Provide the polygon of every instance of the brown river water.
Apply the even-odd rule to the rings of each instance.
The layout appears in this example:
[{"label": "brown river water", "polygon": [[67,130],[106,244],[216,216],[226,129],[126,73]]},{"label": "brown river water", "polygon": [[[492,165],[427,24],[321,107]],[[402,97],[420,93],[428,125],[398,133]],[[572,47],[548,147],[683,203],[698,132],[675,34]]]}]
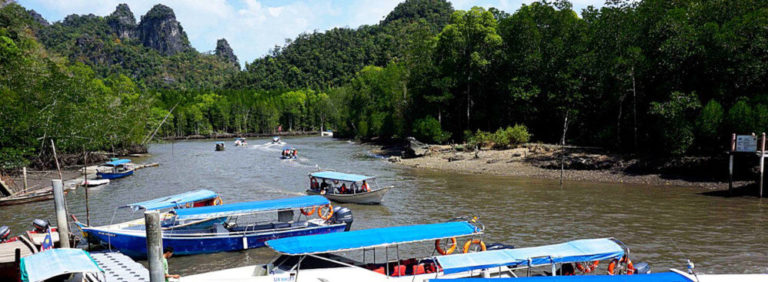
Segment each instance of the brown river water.
[{"label": "brown river water", "polygon": [[[614,237],[624,242],[631,250],[633,262],[649,262],[656,273],[672,268],[684,269],[687,258],[691,259],[700,273],[768,273],[768,200],[751,197],[726,198],[706,195],[701,188],[570,182],[561,187],[557,180],[549,180],[461,174],[400,167],[370,154],[371,147],[329,138],[307,137],[285,139],[299,150],[299,160],[279,160],[280,145],[266,145],[267,139],[249,139],[249,147],[234,147],[231,140],[227,140],[227,151],[215,152],[212,140],[156,144],[150,147],[151,156],[133,161],[161,163],[159,167],[139,170],[135,175],[89,191],[90,221],[95,226],[142,216],[123,209],[115,211],[118,206],[162,196],[202,188],[219,192],[226,203],[303,195],[308,183],[307,174],[318,168],[378,176],[378,184],[395,186],[384,199],[382,205],[371,206],[342,204],[352,210],[354,217],[353,230],[398,225],[442,222],[454,217],[469,215],[476,216],[486,227],[484,241],[505,243],[521,247],[558,243],[576,239]],[[171,273],[186,275],[266,262],[276,254],[263,248],[254,250],[170,258]],[[54,222],[53,201],[0,208],[0,225],[9,225],[15,235],[28,229],[33,218],[43,218]],[[84,189],[79,188],[67,194],[69,210],[82,220],[86,219]],[[417,253],[422,249],[432,250],[431,244],[400,250],[405,253]]]}]

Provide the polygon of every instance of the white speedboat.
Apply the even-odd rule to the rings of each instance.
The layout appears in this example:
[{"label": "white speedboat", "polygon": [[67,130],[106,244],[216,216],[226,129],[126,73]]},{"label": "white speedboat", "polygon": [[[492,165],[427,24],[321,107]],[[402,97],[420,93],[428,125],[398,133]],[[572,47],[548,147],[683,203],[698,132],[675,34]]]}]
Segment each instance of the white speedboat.
[{"label": "white speedboat", "polygon": [[111,183],[109,179],[87,179],[89,180],[84,180],[81,184],[81,186],[90,187],[92,187],[104,185]]}]

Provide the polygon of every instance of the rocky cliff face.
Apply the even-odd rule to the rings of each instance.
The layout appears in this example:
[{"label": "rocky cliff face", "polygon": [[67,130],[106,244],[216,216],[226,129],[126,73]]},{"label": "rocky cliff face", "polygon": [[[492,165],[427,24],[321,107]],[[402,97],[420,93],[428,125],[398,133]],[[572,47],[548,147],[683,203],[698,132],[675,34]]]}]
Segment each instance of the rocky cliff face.
[{"label": "rocky cliff face", "polygon": [[118,36],[121,40],[130,39],[136,39],[136,32],[137,26],[135,18],[128,5],[123,3],[118,5],[115,11],[106,18],[109,25],[112,29]]},{"label": "rocky cliff face", "polygon": [[238,58],[234,55],[233,51],[228,43],[226,39],[218,39],[217,44],[215,52],[216,56],[223,58],[223,59],[232,64],[239,67]]},{"label": "rocky cliff face", "polygon": [[180,24],[176,19],[172,8],[159,4],[153,7],[148,13],[141,17],[141,21],[138,27],[138,36],[140,41],[146,46],[154,49],[165,55],[171,55],[191,49],[187,36],[184,32]]},{"label": "rocky cliff face", "polygon": [[[50,25],[48,21],[43,18],[42,15],[41,15],[34,10],[29,10],[28,12],[33,19],[39,23],[44,26],[48,26]],[[0,5],[1,8],[3,6],[1,5]]]}]

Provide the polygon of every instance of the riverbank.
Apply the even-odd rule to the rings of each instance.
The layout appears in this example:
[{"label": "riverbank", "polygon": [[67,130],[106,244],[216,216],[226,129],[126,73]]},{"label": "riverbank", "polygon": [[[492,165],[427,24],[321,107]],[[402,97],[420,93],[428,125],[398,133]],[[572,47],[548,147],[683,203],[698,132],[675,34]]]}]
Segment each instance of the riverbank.
[{"label": "riverbank", "polygon": [[[562,175],[566,181],[578,181],[639,184],[663,186],[679,186],[700,187],[710,189],[728,189],[727,178],[720,180],[727,166],[718,166],[720,160],[696,158],[685,158],[664,161],[625,158],[619,155],[601,152],[599,148],[567,147],[564,157],[559,146],[544,144],[525,144],[517,148],[502,150],[478,150],[464,151],[461,146],[435,145],[426,145],[411,158],[390,157],[390,161],[407,167],[448,171],[469,174],[480,174],[551,179],[559,179],[561,175],[560,164],[562,159],[566,164]],[[733,182],[735,187],[745,186],[753,182],[741,180]],[[389,146],[378,152],[385,155],[395,151]]]}]

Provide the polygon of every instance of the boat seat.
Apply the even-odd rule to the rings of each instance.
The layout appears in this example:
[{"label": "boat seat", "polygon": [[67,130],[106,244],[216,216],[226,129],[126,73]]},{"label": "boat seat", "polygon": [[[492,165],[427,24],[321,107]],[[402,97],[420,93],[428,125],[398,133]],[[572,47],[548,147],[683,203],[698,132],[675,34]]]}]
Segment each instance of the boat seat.
[{"label": "boat seat", "polygon": [[413,268],[412,273],[413,275],[417,275],[426,273],[425,270],[424,264],[416,264],[418,265],[413,265],[412,270]]},{"label": "boat seat", "polygon": [[395,265],[391,274],[391,276],[395,277],[398,276],[404,276],[406,272],[406,268],[405,265]]}]

